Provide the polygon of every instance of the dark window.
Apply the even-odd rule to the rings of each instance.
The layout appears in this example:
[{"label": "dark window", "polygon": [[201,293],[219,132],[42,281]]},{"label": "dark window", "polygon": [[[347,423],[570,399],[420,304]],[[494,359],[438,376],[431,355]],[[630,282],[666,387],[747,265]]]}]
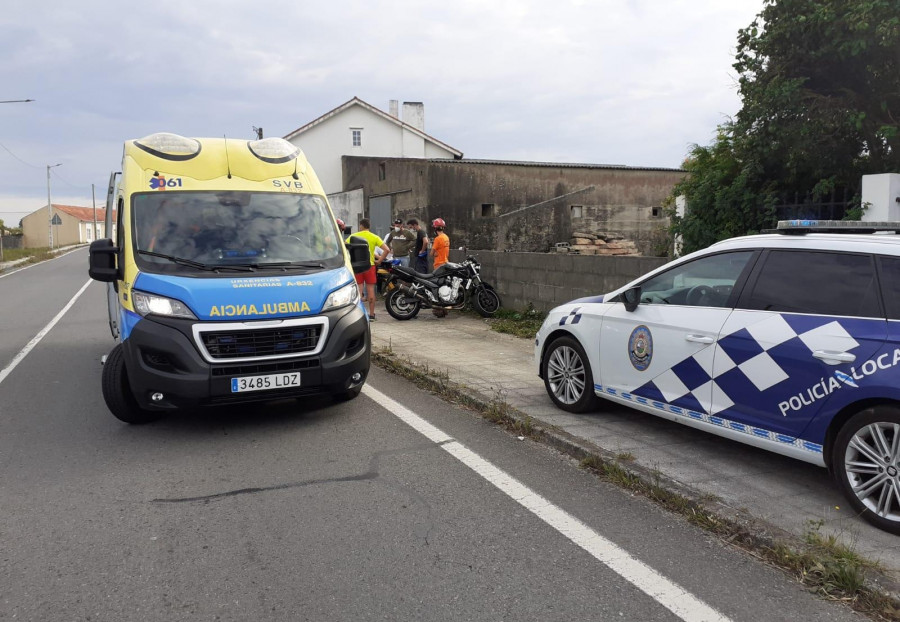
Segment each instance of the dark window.
[{"label": "dark window", "polygon": [[652,209],[651,213],[652,217],[660,217],[661,215],[661,208],[659,207],[654,207],[650,208]]},{"label": "dark window", "polygon": [[378,178],[381,182],[382,181],[386,179],[386,167],[384,162],[380,163],[379,162]]},{"label": "dark window", "polygon": [[873,258],[869,255],[805,251],[771,251],[765,258],[759,275],[745,304],[740,305],[748,309],[828,315],[868,317],[883,317],[878,296]]},{"label": "dark window", "polygon": [[880,260],[882,289],[888,319],[900,319],[900,258],[896,257],[881,257]]},{"label": "dark window", "polygon": [[481,217],[484,218],[491,217],[495,216],[495,204],[481,204]]},{"label": "dark window", "polygon": [[641,284],[641,304],[669,304],[723,308],[727,307],[736,283],[745,269],[754,251],[741,251],[711,255],[681,264],[651,278]]}]

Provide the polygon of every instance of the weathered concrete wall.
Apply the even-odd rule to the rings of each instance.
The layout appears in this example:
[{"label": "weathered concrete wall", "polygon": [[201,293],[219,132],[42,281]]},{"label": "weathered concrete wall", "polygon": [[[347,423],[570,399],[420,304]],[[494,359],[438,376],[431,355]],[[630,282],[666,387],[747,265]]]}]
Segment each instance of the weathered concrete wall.
[{"label": "weathered concrete wall", "polygon": [[557,242],[568,242],[573,231],[620,233],[633,241],[644,256],[665,256],[668,247],[666,231],[669,222],[660,205],[686,173],[681,170],[456,160],[421,160],[344,157],[344,189],[363,188],[367,196],[395,192],[395,211],[402,218],[414,216],[427,221],[439,216],[447,220],[452,246],[545,253]]},{"label": "weathered concrete wall", "polygon": [[[558,305],[582,297],[607,293],[666,263],[667,259],[652,257],[615,257],[506,252],[478,251],[469,250],[468,254],[474,255],[482,265],[482,277],[497,289],[501,296],[504,309],[523,309],[530,303],[537,309],[546,311]],[[451,249],[450,260],[458,262],[465,258],[465,252]]]}]

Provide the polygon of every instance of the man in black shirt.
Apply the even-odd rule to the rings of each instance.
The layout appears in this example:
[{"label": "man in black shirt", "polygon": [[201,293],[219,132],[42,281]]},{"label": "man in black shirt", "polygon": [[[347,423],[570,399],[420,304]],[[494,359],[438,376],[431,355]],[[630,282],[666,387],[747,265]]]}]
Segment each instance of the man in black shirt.
[{"label": "man in black shirt", "polygon": [[406,224],[416,233],[416,239],[415,246],[411,254],[411,265],[417,272],[424,273],[428,272],[427,256],[428,246],[428,238],[426,233],[420,227],[417,219],[409,219]]}]

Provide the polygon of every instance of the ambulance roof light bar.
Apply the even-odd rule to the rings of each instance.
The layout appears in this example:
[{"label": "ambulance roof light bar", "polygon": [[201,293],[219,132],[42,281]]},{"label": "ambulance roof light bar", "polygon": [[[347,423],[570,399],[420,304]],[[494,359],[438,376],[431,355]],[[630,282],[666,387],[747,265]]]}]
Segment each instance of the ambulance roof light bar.
[{"label": "ambulance roof light bar", "polygon": [[808,233],[847,233],[866,234],[880,232],[900,233],[900,222],[893,222],[887,221],[873,222],[830,220],[786,220],[778,221],[777,228],[768,232],[792,235],[800,235]]},{"label": "ambulance roof light bar", "polygon": [[198,140],[181,136],[174,133],[158,132],[133,141],[133,144],[142,150],[153,155],[167,160],[178,161],[190,160],[201,152],[201,144]]}]

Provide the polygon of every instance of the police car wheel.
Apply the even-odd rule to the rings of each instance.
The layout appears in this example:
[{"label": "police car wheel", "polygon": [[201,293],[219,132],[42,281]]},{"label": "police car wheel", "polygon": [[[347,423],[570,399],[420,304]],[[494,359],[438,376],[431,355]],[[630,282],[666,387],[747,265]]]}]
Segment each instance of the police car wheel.
[{"label": "police car wheel", "polygon": [[131,424],[145,424],[159,419],[163,413],[145,410],[139,406],[132,393],[128,383],[125,362],[121,344],[117,344],[110,353],[103,367],[101,383],[103,397],[109,409],[115,417],[124,422]]},{"label": "police car wheel", "polygon": [[850,418],[838,432],[832,452],[832,470],[839,486],[853,507],[865,520],[886,531],[900,535],[900,408],[883,405],[867,409]]},{"label": "police car wheel", "polygon": [[542,362],[542,373],[546,389],[551,399],[559,408],[571,412],[580,413],[598,409],[599,400],[594,392],[594,384],[589,361],[583,349],[575,339],[564,336],[556,339],[548,346]]}]

